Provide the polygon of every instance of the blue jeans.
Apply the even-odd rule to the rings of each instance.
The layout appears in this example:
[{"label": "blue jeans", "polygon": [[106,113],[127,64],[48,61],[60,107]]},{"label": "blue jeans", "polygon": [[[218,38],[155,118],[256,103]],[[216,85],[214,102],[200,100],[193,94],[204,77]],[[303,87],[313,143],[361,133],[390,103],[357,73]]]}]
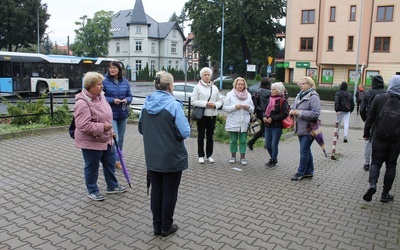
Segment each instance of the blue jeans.
[{"label": "blue jeans", "polygon": [[265,146],[271,158],[271,160],[276,161],[277,161],[278,151],[278,147],[281,135],[282,135],[282,130],[281,128],[265,127]]},{"label": "blue jeans", "polygon": [[312,136],[308,135],[299,135],[298,138],[299,138],[300,148],[300,163],[298,169],[298,174],[302,175],[309,174],[313,175],[314,174],[314,170],[313,157],[311,150],[311,146],[314,139]]},{"label": "blue jeans", "polygon": [[84,168],[84,174],[86,186],[89,193],[95,193],[99,191],[97,184],[99,167],[101,161],[103,168],[103,174],[108,188],[112,189],[118,186],[118,182],[115,175],[115,153],[110,145],[108,145],[107,150],[101,151],[103,150],[98,150],[82,149],[82,153],[85,165]]},{"label": "blue jeans", "polygon": [[[116,140],[121,151],[122,151],[123,147],[124,137],[126,129],[127,122],[128,118],[123,118],[125,119],[113,120],[112,124],[113,128],[113,129],[116,135]],[[116,153],[116,161],[120,161],[119,157]],[[114,148],[114,152],[116,152],[115,146]]]}]

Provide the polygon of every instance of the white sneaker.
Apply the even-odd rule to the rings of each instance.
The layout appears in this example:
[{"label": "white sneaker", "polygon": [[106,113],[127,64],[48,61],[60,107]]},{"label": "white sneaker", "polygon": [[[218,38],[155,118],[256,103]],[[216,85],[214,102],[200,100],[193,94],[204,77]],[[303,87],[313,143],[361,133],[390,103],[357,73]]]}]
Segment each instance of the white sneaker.
[{"label": "white sneaker", "polygon": [[242,158],[240,161],[240,164],[245,165],[247,165],[247,163],[246,159]]},{"label": "white sneaker", "polygon": [[231,160],[230,158],[229,163],[233,163],[232,164],[236,162],[236,158],[235,157],[231,157]]},{"label": "white sneaker", "polygon": [[207,159],[209,163],[214,163],[214,159],[212,157],[208,157],[208,159]]},{"label": "white sneaker", "polygon": [[204,157],[199,157],[199,162],[200,164],[204,164],[205,160],[204,161]]}]

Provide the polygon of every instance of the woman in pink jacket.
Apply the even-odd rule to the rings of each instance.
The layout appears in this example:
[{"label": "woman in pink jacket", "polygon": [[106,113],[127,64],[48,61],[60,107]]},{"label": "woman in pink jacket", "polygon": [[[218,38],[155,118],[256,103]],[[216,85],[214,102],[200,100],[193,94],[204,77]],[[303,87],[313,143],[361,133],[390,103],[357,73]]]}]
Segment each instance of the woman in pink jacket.
[{"label": "woman in pink jacket", "polygon": [[87,72],[84,78],[84,89],[75,96],[75,103],[74,114],[76,127],[75,134],[75,142],[77,147],[82,149],[83,158],[85,163],[84,171],[85,181],[88,192],[88,198],[99,201],[104,200],[104,196],[99,191],[97,184],[98,174],[100,163],[102,163],[104,177],[107,185],[106,194],[122,193],[126,191],[126,188],[119,186],[118,182],[115,175],[115,166],[116,156],[113,150],[113,132],[112,125],[113,116],[111,108],[104,95],[102,82],[104,78],[102,75],[95,72]]}]

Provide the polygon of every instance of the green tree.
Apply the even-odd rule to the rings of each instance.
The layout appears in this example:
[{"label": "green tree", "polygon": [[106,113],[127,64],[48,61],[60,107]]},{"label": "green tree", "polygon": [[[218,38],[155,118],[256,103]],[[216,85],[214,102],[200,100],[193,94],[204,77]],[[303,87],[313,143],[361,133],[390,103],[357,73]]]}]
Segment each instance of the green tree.
[{"label": "green tree", "polygon": [[103,10],[102,11],[96,12],[93,19],[87,17],[86,15],[81,17],[81,22],[75,22],[75,24],[81,26],[79,29],[75,30],[76,35],[74,43],[70,47],[74,54],[78,56],[100,57],[108,55],[108,42],[112,39],[111,26],[111,13]]},{"label": "green tree", "polygon": [[46,24],[50,16],[47,12],[47,4],[42,5],[40,0],[1,0],[0,17],[0,49],[4,48],[8,51],[16,51],[20,48],[30,48],[33,44],[37,44],[38,31],[37,26],[38,22],[37,21],[39,14],[39,39],[41,40],[48,26]]},{"label": "green tree", "polygon": [[[278,47],[275,35],[277,29],[281,27],[278,20],[286,16],[285,12],[286,0],[221,0],[224,4],[224,63],[223,68],[225,73],[231,63],[233,65],[237,73],[244,75],[246,68],[246,59],[250,63],[259,65],[266,64],[267,56],[273,56]],[[210,55],[213,61],[219,61],[220,56],[221,34],[222,5],[216,2],[209,2],[205,0],[190,0],[185,3],[185,9],[191,22],[191,29],[195,36],[195,48],[204,55]]]},{"label": "green tree", "polygon": [[41,48],[44,54],[51,54],[52,48],[53,48],[53,44],[49,38],[49,36],[47,33],[43,39],[42,47]]},{"label": "green tree", "polygon": [[183,31],[184,27],[184,22],[186,19],[186,15],[184,9],[182,9],[181,12],[182,13],[178,16],[175,11],[171,16],[168,21],[171,22],[177,22],[179,26]]}]

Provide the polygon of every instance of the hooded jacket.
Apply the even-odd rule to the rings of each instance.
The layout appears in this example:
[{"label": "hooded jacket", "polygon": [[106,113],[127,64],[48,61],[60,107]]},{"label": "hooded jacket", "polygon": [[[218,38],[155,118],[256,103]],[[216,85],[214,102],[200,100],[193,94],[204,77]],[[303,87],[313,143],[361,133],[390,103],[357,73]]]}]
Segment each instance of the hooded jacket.
[{"label": "hooded jacket", "polygon": [[103,89],[105,93],[105,96],[112,109],[113,115],[113,119],[116,120],[124,119],[129,116],[128,112],[129,108],[122,109],[122,104],[115,104],[114,101],[115,98],[122,100],[125,99],[127,100],[127,107],[132,101],[132,95],[129,83],[125,78],[118,79],[118,83],[115,82],[113,77],[106,73],[103,83]]},{"label": "hooded jacket", "polygon": [[184,113],[182,101],[176,100],[169,92],[158,90],[147,96],[143,106],[139,120],[139,124],[138,128],[143,137],[146,164],[148,170],[156,172],[166,173],[171,172],[178,172],[188,168],[188,156],[186,148],[183,141],[190,136],[190,125]]},{"label": "hooded jacket", "polygon": [[[335,112],[353,112],[354,108],[354,99],[352,95],[347,89],[348,89],[348,85],[346,82],[342,82],[340,86],[340,90],[335,93],[335,97],[334,106]],[[344,111],[342,105],[344,98],[350,100],[350,108],[349,106],[350,111]]]},{"label": "hooded jacket", "polygon": [[107,150],[107,144],[112,145],[113,141],[113,129],[104,132],[104,123],[112,124],[112,111],[110,106],[107,102],[103,92],[100,96],[93,95],[84,88],[80,93],[76,94],[75,99],[74,115],[76,128],[75,133],[75,143],[77,148],[96,150]]},{"label": "hooded jacket", "polygon": [[381,75],[375,75],[372,80],[372,89],[366,91],[364,97],[361,101],[360,111],[360,115],[363,121],[365,122],[367,118],[368,110],[374,98],[377,94],[385,93],[384,86],[384,81]]},{"label": "hooded jacket", "polygon": [[[379,116],[380,112],[383,108],[388,98],[387,96],[383,94],[378,94],[374,99],[368,112],[367,120],[366,120],[364,128],[364,133],[363,137],[366,138],[370,138],[372,133],[373,138],[374,136],[374,131],[373,127],[377,117]],[[390,96],[389,98],[400,98],[400,75],[394,75],[389,82],[389,84],[387,92]],[[385,126],[385,124],[381,125],[380,123],[380,126]]]}]

